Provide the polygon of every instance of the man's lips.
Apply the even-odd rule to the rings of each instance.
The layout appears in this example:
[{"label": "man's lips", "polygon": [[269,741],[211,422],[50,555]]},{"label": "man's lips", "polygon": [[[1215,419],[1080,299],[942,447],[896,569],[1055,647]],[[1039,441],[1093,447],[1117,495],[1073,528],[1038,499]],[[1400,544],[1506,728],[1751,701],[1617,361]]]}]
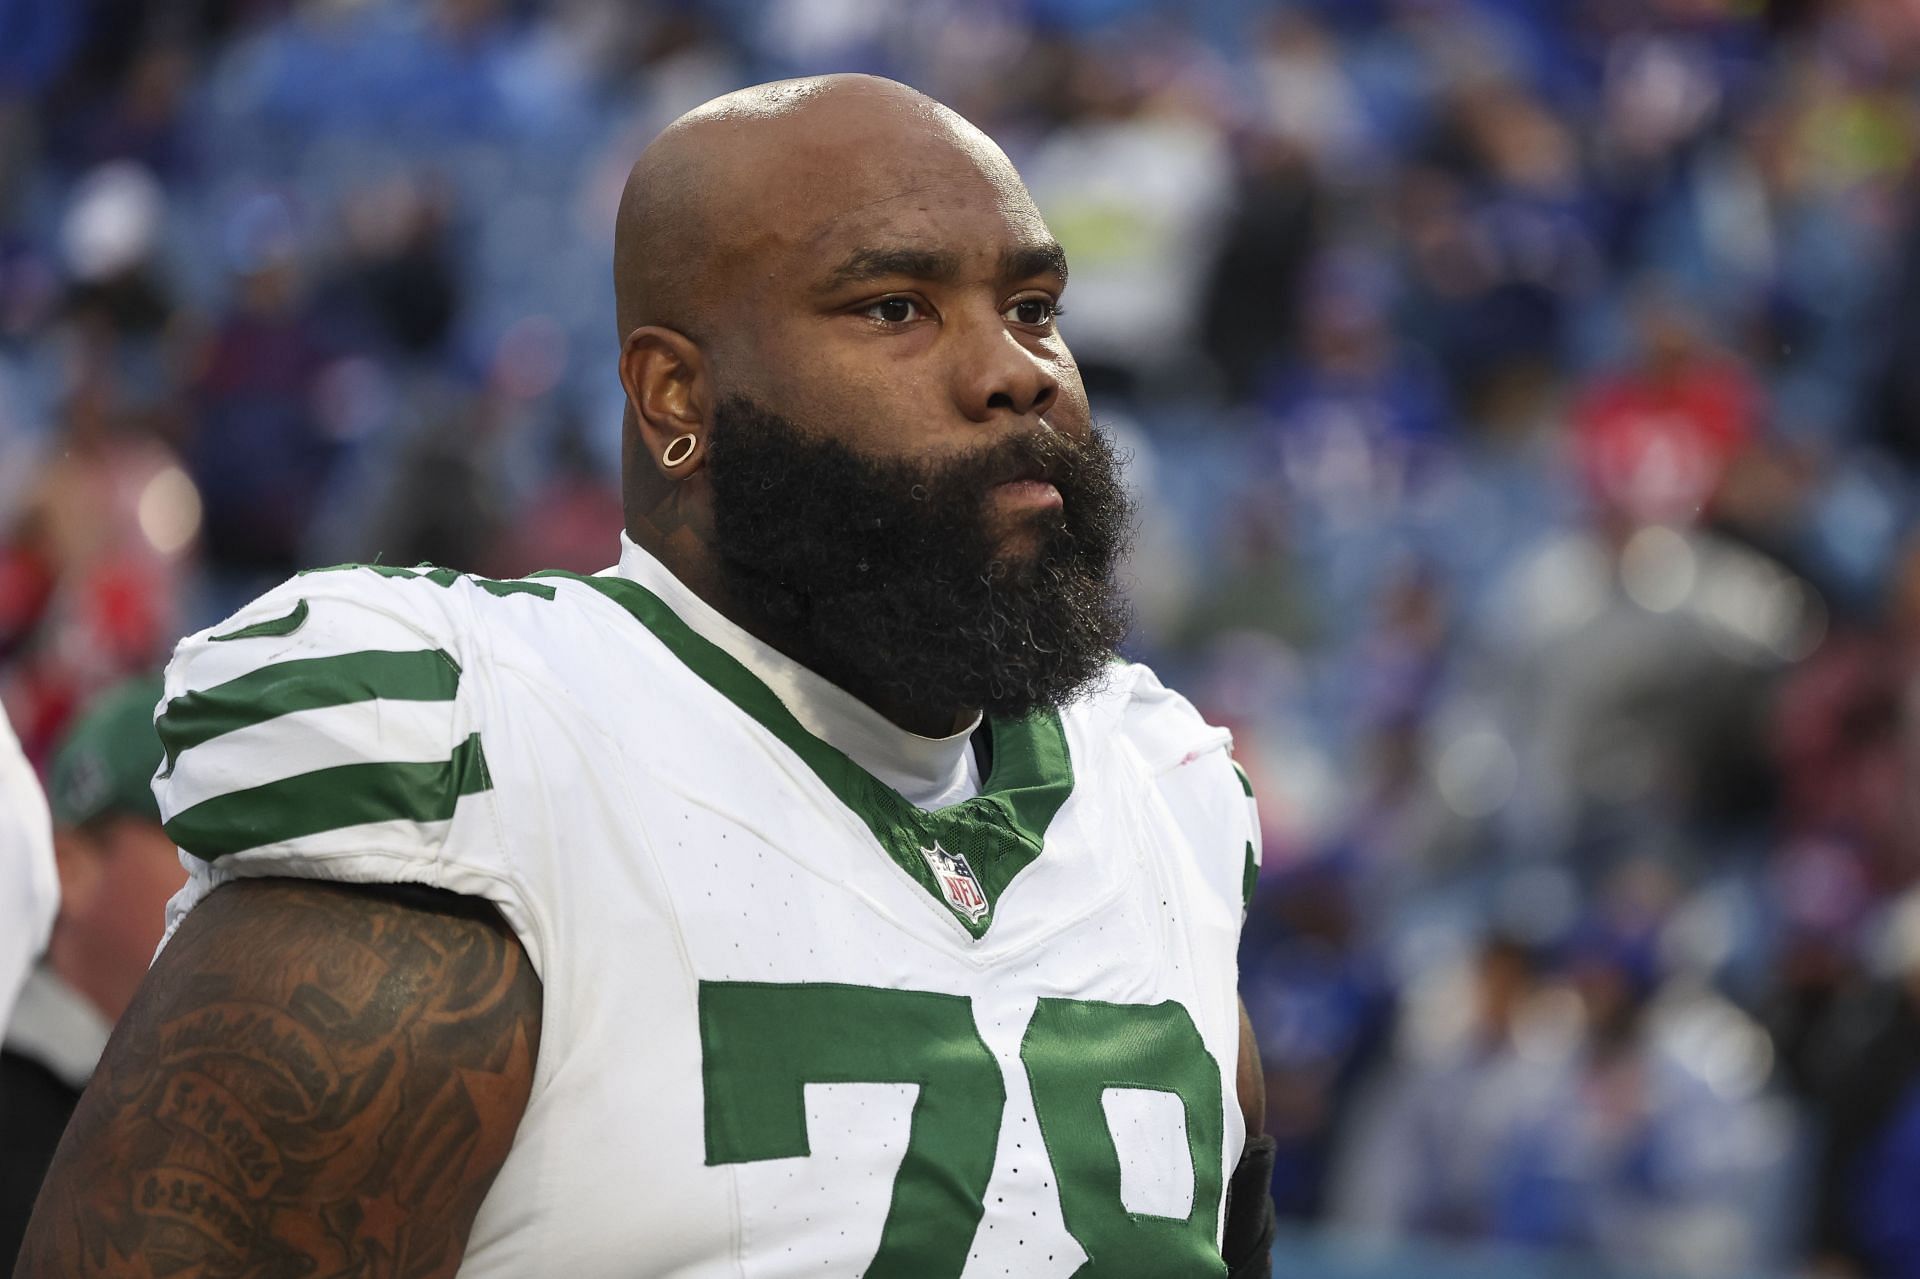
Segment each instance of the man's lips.
[{"label": "man's lips", "polygon": [[1063,498],[1057,487],[1046,479],[1028,478],[1017,478],[996,484],[990,490],[990,499],[998,506],[1023,510],[1058,509],[1063,506]]}]

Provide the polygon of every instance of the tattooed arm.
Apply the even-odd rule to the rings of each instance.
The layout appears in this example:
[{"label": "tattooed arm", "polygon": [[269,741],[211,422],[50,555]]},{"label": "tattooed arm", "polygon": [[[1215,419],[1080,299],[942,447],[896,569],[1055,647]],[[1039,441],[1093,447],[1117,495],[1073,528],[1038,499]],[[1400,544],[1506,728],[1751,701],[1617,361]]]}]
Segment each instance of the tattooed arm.
[{"label": "tattooed arm", "polygon": [[523,950],[487,903],[429,889],[377,890],[282,880],[238,881],[214,891],[183,923],[118,1027],[56,1155],[34,1210],[17,1276],[137,1275],[362,1277],[373,1279],[454,1275],[479,1205],[503,1162],[528,1099],[540,1028],[540,987]]}]

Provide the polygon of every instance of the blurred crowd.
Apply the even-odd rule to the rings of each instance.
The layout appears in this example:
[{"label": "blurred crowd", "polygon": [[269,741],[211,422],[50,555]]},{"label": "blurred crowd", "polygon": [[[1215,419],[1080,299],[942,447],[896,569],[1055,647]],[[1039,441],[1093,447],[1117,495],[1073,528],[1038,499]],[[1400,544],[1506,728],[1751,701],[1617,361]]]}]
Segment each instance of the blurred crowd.
[{"label": "blurred crowd", "polygon": [[1619,1275],[1920,1274],[1920,537],[1920,2],[1861,0],[0,0],[0,699],[36,763],[100,691],[160,664],[174,642],[300,566],[374,558],[512,576],[543,566],[595,571],[615,558],[619,405],[609,267],[613,210],[628,164],[655,129],[707,96],[762,79],[831,69],[888,73],[953,104],[1008,149],[1073,261],[1064,325],[1104,420],[1132,451],[1143,519],[1132,567],[1139,655],[1234,731],[1264,808],[1266,860],[1243,947],[1244,991],[1266,1060],[1280,1212],[1303,1228],[1595,1257]]}]

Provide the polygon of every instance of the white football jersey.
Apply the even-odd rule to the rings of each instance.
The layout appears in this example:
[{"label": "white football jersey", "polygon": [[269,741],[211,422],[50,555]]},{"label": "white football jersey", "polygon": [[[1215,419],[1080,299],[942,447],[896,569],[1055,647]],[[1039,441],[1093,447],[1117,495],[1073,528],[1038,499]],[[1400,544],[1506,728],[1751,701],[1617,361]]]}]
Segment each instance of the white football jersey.
[{"label": "white football jersey", "polygon": [[1101,688],[1058,712],[989,721],[991,762],[978,796],[928,812],[915,807],[801,724],[769,686],[644,586],[630,544],[620,567],[593,578],[550,573],[503,583],[436,570],[362,567],[304,573],[177,649],[158,726],[168,754],[154,788],[192,878],[170,909],[169,933],[214,885],[247,875],[422,883],[494,901],[543,980],[543,1026],[531,1101],[471,1234],[462,1277],[761,1279],[790,1276],[1219,1276],[1223,1189],[1238,1158],[1236,944],[1259,844],[1249,796],[1229,757],[1229,741],[1141,666],[1116,663]]}]

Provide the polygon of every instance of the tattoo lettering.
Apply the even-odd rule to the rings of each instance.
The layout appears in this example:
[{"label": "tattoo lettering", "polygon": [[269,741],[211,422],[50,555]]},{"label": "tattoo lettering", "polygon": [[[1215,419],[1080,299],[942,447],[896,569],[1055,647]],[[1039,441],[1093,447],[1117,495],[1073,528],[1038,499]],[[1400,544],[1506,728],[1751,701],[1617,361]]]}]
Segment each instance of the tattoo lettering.
[{"label": "tattoo lettering", "polygon": [[138,1208],[148,1216],[187,1227],[220,1246],[231,1257],[244,1258],[255,1230],[252,1212],[244,1201],[227,1191],[216,1179],[187,1168],[163,1167],[139,1177],[134,1197]]},{"label": "tattoo lettering", "polygon": [[329,1095],[338,1084],[325,1048],[315,1035],[275,1008],[236,1003],[199,1010],[162,1028],[161,1062],[170,1065],[211,1054],[248,1058],[283,1075],[311,1104]]},{"label": "tattoo lettering", "polygon": [[155,1114],[159,1121],[177,1133],[198,1135],[212,1148],[219,1151],[244,1184],[243,1189],[249,1198],[265,1194],[278,1179],[283,1167],[279,1152],[264,1128],[240,1100],[206,1075],[188,1071],[170,1078]]},{"label": "tattoo lettering", "polygon": [[519,944],[488,910],[443,894],[390,895],[328,885],[270,880],[228,884],[195,909],[162,956],[115,1034],[48,1173],[19,1262],[18,1276],[196,1275],[211,1278],[432,1279],[457,1271],[474,1215],[506,1156],[528,1096],[539,1037],[540,987]]}]

